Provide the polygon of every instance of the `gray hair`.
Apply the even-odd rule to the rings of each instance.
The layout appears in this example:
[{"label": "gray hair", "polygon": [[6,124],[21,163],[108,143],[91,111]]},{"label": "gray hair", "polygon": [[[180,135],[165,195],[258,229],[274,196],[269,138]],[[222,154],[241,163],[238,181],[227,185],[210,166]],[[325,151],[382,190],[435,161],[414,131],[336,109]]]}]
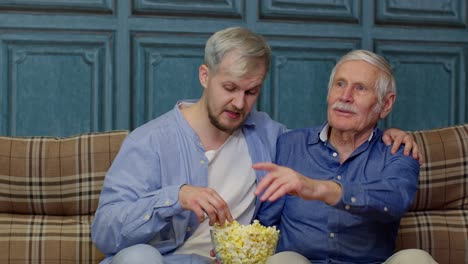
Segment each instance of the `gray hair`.
[{"label": "gray hair", "polygon": [[383,98],[390,93],[396,93],[396,85],[395,81],[390,64],[382,57],[372,52],[365,50],[353,50],[342,57],[338,62],[333,69],[329,79],[328,88],[329,92],[333,84],[333,79],[334,79],[337,67],[345,62],[350,61],[364,61],[380,69],[380,73],[378,77],[375,85],[377,93],[378,99],[378,104],[375,110],[380,111],[381,106]]},{"label": "gray hair", "polygon": [[205,46],[205,51],[204,62],[211,71],[216,72],[219,64],[224,56],[231,51],[235,51],[239,57],[236,69],[230,69],[238,76],[242,76],[246,73],[256,68],[258,64],[258,60],[253,59],[260,59],[264,63],[267,73],[270,65],[271,49],[263,37],[247,29],[239,27],[230,27],[215,33],[209,38]]}]

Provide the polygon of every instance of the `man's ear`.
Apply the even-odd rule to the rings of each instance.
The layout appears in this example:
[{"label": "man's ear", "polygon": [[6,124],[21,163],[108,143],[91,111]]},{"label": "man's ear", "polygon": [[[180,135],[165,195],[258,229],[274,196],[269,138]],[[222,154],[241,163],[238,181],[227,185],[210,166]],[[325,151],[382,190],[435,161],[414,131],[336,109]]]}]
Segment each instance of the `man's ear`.
[{"label": "man's ear", "polygon": [[385,96],[381,112],[380,113],[380,118],[382,119],[386,117],[390,112],[392,108],[396,98],[396,94],[395,93],[391,93],[386,96]]},{"label": "man's ear", "polygon": [[199,68],[199,80],[202,86],[205,88],[207,87],[209,74],[209,69],[207,65],[206,64],[202,64]]}]

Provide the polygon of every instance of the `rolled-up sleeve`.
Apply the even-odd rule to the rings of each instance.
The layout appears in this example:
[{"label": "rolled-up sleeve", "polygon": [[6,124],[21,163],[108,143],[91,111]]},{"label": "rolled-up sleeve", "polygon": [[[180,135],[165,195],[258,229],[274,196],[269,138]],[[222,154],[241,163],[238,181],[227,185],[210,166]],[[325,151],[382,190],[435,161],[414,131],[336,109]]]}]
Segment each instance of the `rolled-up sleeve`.
[{"label": "rolled-up sleeve", "polygon": [[[352,178],[364,178],[370,180],[358,181],[343,181],[337,182],[341,185],[343,192],[342,199],[334,207],[349,211],[354,214],[362,214],[379,221],[384,222],[391,222],[400,219],[411,205],[418,186],[419,165],[418,161],[409,156],[403,156],[403,147],[394,155],[389,154],[385,165],[381,171],[376,171],[373,173],[379,173],[378,177],[360,177],[357,175],[344,175],[343,178],[349,177]],[[362,173],[358,169],[349,173]]]}]

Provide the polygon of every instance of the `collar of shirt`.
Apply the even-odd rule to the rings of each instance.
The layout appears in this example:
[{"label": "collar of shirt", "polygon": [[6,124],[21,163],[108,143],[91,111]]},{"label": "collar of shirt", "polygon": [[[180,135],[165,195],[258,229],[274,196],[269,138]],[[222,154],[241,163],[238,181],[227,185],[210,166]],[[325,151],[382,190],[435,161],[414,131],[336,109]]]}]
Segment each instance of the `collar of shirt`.
[{"label": "collar of shirt", "polygon": [[[308,143],[312,144],[317,142],[319,139],[324,143],[328,141],[328,132],[330,127],[327,121],[322,127],[320,132],[317,138],[317,135],[312,135],[310,138]],[[374,136],[375,135],[376,127],[374,127],[374,128],[368,139],[368,142],[370,142]]]}]

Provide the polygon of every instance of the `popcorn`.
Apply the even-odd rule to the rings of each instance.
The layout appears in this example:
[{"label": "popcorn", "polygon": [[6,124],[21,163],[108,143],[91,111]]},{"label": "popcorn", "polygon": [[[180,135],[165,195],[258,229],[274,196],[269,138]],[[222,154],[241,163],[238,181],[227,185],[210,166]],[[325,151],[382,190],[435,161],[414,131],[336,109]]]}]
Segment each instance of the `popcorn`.
[{"label": "popcorn", "polygon": [[279,232],[275,227],[266,227],[260,224],[258,220],[254,220],[253,224],[249,225],[241,225],[236,221],[221,226],[216,224],[211,231],[212,240],[214,245],[218,261],[219,261],[223,264],[240,264],[249,263],[262,264],[266,263],[267,258],[275,253]]}]

